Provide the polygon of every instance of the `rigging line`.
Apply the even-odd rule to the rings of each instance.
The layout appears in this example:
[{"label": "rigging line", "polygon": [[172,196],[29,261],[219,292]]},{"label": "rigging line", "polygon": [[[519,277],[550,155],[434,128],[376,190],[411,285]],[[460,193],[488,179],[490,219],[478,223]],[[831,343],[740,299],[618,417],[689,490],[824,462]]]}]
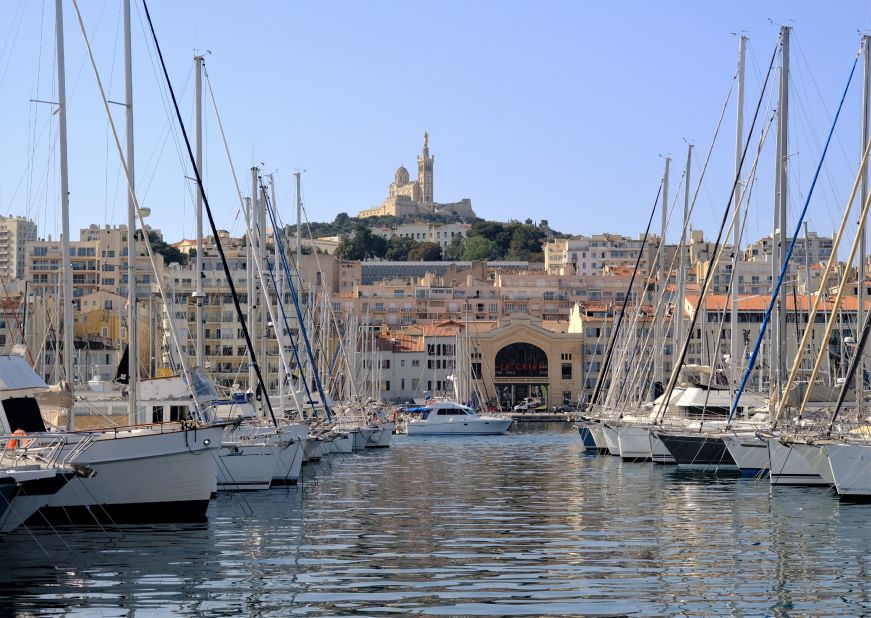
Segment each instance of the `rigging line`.
[{"label": "rigging line", "polygon": [[[725,329],[727,309],[729,306],[733,287],[736,281],[738,269],[734,269],[723,298],[723,304],[714,348],[710,353],[708,361],[712,369],[708,379],[708,385],[702,410],[703,416],[707,409],[714,376],[714,365],[718,358],[723,339],[723,334]],[[744,210],[738,233],[737,247],[741,245],[744,235],[749,207]],[[749,176],[753,176],[767,131],[767,129],[761,138],[753,168],[749,171]],[[749,184],[747,188],[742,192],[741,201],[743,201],[745,194],[753,190],[753,184]],[[730,364],[736,362],[734,358],[730,358]],[[730,328],[737,326],[737,321],[734,325],[730,323]],[[731,228],[738,222],[733,221]],[[737,252],[737,248],[732,250]],[[701,431],[701,424],[699,430]]]},{"label": "rigging line", "polygon": [[[654,216],[661,196],[664,183],[664,179],[660,182],[638,253],[632,275],[628,287],[628,291],[624,298],[616,324],[610,335],[605,357],[600,369],[587,411],[591,411],[601,391],[606,373],[609,367],[615,344],[624,318],[626,307],[629,301],[634,282],[639,270],[640,263],[644,252]],[[667,207],[663,203],[663,208]]]},{"label": "rigging line", "polygon": [[[8,54],[0,79],[0,88],[2,88],[4,82],[13,56],[13,51],[18,37],[25,12],[26,3],[22,0],[18,6],[21,10],[19,14],[17,7],[16,12],[18,19],[16,24],[15,14],[10,22],[9,29],[4,40],[6,42],[0,52],[0,60],[8,50]],[[10,36],[12,32],[13,26],[15,30],[14,36]]]},{"label": "rigging line", "polygon": [[[793,32],[792,40],[806,68],[806,73],[809,77],[819,100],[820,105],[824,112],[827,120],[831,121],[831,114],[828,109],[824,98],[808,62],[798,37]],[[835,140],[839,147],[846,163],[850,165],[851,163],[840,136],[836,134]],[[804,90],[808,90],[805,86]]]},{"label": "rigging line", "polygon": [[[781,42],[778,42],[773,51],[763,87],[758,100],[752,121],[730,192],[712,255],[717,255],[723,240],[723,235],[729,215],[736,190],[740,180],[741,172],[750,144],[770,77]],[[660,410],[663,416],[668,407],[680,370],[683,365],[687,352],[690,339],[689,335],[693,333],[698,316],[708,288],[714,268],[709,268],[699,289],[699,296],[687,331],[688,335],[683,343],[678,360],[674,363],[663,403]]]},{"label": "rigging line", "polygon": [[[328,420],[332,420],[333,415],[330,409],[330,405],[325,396],[317,365],[314,356],[302,313],[300,309],[298,294],[293,282],[287,259],[284,243],[280,241],[279,235],[274,233],[274,238],[285,274],[287,285],[297,313],[299,332],[302,336],[308,358],[311,364],[310,371],[315,380],[315,384]],[[268,195],[263,195],[274,231],[278,229],[274,211],[270,204]],[[301,276],[301,271],[296,270]]]},{"label": "rigging line", "polygon": [[[703,166],[701,171],[696,189],[685,220],[682,225],[686,226],[694,211],[701,187],[704,180],[723,121],[738,75],[737,68],[730,83],[730,87],[725,98],[714,134]],[[661,296],[658,300],[655,315],[658,315],[659,308],[664,302],[666,289],[664,288]],[[676,252],[668,269],[669,276],[674,269],[677,253]],[[661,239],[661,245],[657,252],[657,258],[664,245],[664,239]],[[680,185],[675,195],[674,205],[676,204],[680,191]],[[648,340],[652,334],[649,330],[646,340]],[[636,312],[635,321],[636,323],[639,314]],[[620,360],[622,361],[625,355],[622,355]],[[665,339],[661,344],[665,346]],[[681,178],[683,181],[683,173]],[[593,402],[591,399],[591,406]]]},{"label": "rigging line", "polygon": [[[811,199],[836,126],[858,62],[859,53],[855,58],[836,113],[810,186],[801,214],[796,224],[796,228],[786,252],[778,279],[772,291],[772,296],[762,322],[756,344],[752,353],[739,388],[736,392],[729,415],[729,421],[733,416],[736,408],[758,355],[759,347],[770,319],[772,311],[785,275],[796,241],[799,236],[802,221],[806,214]],[[782,407],[778,406],[778,415]],[[810,386],[806,392],[810,393]]]},{"label": "rigging line", "polygon": [[[799,94],[795,99],[799,112],[799,117],[805,122],[803,127],[807,132],[804,140],[816,150],[812,154],[819,155],[821,148],[819,133],[805,102]],[[832,177],[831,167],[827,160],[823,167],[823,172],[828,182],[827,188],[837,204],[844,202]],[[835,224],[832,215],[832,204],[823,193],[823,198],[826,208],[826,212],[829,217],[830,223]],[[800,183],[800,166],[796,165],[792,168],[797,170],[796,176],[798,177],[795,182]],[[793,195],[796,191],[790,191],[790,205],[796,204]],[[794,137],[798,138],[798,128],[794,132]],[[790,83],[795,85],[795,81],[790,78]],[[801,196],[802,202],[805,196]],[[801,193],[800,187],[797,192]],[[797,153],[793,156],[799,157]],[[796,205],[795,210],[799,210]]]},{"label": "rigging line", "polygon": [[156,34],[148,6],[147,0],[142,1],[155,47],[177,117],[197,183],[214,237],[215,246],[220,256],[224,271],[230,290],[242,332],[248,348],[251,361],[271,417],[275,426],[279,426],[269,397],[266,383],[263,378],[261,369],[257,361],[255,350],[244,316],[229,266],[220,239],[213,215],[190,142],[181,114],[176,97]]},{"label": "rigging line", "polygon": [[[245,207],[233,161],[230,152],[229,146],[223,126],[222,120],[216,103],[210,79],[205,62],[202,65],[203,74],[206,80],[207,87],[212,104],[212,108],[216,116],[219,132],[221,136],[237,196],[244,211],[246,222],[250,221],[253,217],[253,213],[249,213]],[[314,406],[312,397],[302,371],[297,346],[286,318],[282,299],[278,299],[284,323],[284,326],[287,330],[293,353],[299,372],[300,379],[303,384],[308,401]],[[304,406],[301,406],[297,400],[296,391],[292,390],[292,397],[300,413]],[[288,375],[292,375],[292,370],[286,360],[282,360]],[[249,236],[249,243],[253,242],[250,237],[249,225],[246,225],[246,232]],[[272,270],[267,259],[267,265],[271,274]],[[273,274],[273,285],[275,285],[274,276]],[[253,298],[248,300],[253,303]],[[258,270],[262,269],[258,264]],[[262,271],[259,275],[263,276]],[[282,345],[280,341],[278,345]]]},{"label": "rigging line", "polygon": [[[162,277],[157,276],[158,270],[156,266],[153,249],[149,237],[140,205],[134,191],[131,175],[124,156],[120,140],[112,116],[90,43],[79,8],[77,0],[71,0],[75,9],[81,33],[83,37],[105,112],[110,121],[117,152],[127,181],[128,192],[131,197],[142,228],[142,239],[148,255],[150,264],[154,273],[161,300],[166,308],[168,305]],[[199,419],[205,423],[206,418],[196,394],[191,376],[185,358],[184,352],[174,327],[174,320],[170,320],[172,338],[178,352],[185,383],[192,397],[194,408]],[[131,231],[127,233],[135,233]]]}]

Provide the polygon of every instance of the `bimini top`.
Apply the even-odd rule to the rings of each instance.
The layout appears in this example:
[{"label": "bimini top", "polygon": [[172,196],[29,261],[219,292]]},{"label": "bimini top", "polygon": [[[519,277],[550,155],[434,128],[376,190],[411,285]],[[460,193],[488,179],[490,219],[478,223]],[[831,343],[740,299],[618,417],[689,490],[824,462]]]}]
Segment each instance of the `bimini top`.
[{"label": "bimini top", "polygon": [[20,356],[14,355],[0,355],[0,391],[44,390],[48,388],[46,382],[39,376],[25,359]]}]

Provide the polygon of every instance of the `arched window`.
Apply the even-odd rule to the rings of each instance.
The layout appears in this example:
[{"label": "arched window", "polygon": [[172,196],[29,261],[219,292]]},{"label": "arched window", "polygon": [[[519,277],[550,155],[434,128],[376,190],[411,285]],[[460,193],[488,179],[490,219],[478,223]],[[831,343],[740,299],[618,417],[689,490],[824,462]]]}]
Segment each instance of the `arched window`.
[{"label": "arched window", "polygon": [[495,377],[548,377],[548,363],[546,354],[541,348],[528,343],[522,342],[508,345],[497,352],[495,363]]}]

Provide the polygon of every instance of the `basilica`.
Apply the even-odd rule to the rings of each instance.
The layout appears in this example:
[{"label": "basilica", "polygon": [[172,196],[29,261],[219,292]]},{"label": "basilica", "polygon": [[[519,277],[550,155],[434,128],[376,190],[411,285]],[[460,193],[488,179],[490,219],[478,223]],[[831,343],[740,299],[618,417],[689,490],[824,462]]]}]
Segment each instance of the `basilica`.
[{"label": "basilica", "polygon": [[389,196],[378,206],[361,211],[358,216],[362,218],[378,216],[401,216],[425,214],[454,214],[464,217],[475,217],[470,198],[465,198],[455,203],[438,203],[433,201],[433,176],[434,158],[429,155],[428,134],[424,132],[424,140],[422,152],[418,159],[418,172],[416,180],[412,181],[408,171],[404,166],[400,166],[395,173],[394,180],[389,186]]}]

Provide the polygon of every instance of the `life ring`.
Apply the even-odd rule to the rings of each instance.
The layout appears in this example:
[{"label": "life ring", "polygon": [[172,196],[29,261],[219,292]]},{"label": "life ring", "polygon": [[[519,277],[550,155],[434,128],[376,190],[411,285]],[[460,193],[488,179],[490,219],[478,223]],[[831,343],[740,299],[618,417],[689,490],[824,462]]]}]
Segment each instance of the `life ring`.
[{"label": "life ring", "polygon": [[[19,439],[12,438],[7,443],[7,449],[13,449],[18,448]],[[12,435],[17,436],[26,436],[27,432],[21,429],[16,429]],[[30,446],[33,440],[20,440],[22,448],[26,448]]]}]

